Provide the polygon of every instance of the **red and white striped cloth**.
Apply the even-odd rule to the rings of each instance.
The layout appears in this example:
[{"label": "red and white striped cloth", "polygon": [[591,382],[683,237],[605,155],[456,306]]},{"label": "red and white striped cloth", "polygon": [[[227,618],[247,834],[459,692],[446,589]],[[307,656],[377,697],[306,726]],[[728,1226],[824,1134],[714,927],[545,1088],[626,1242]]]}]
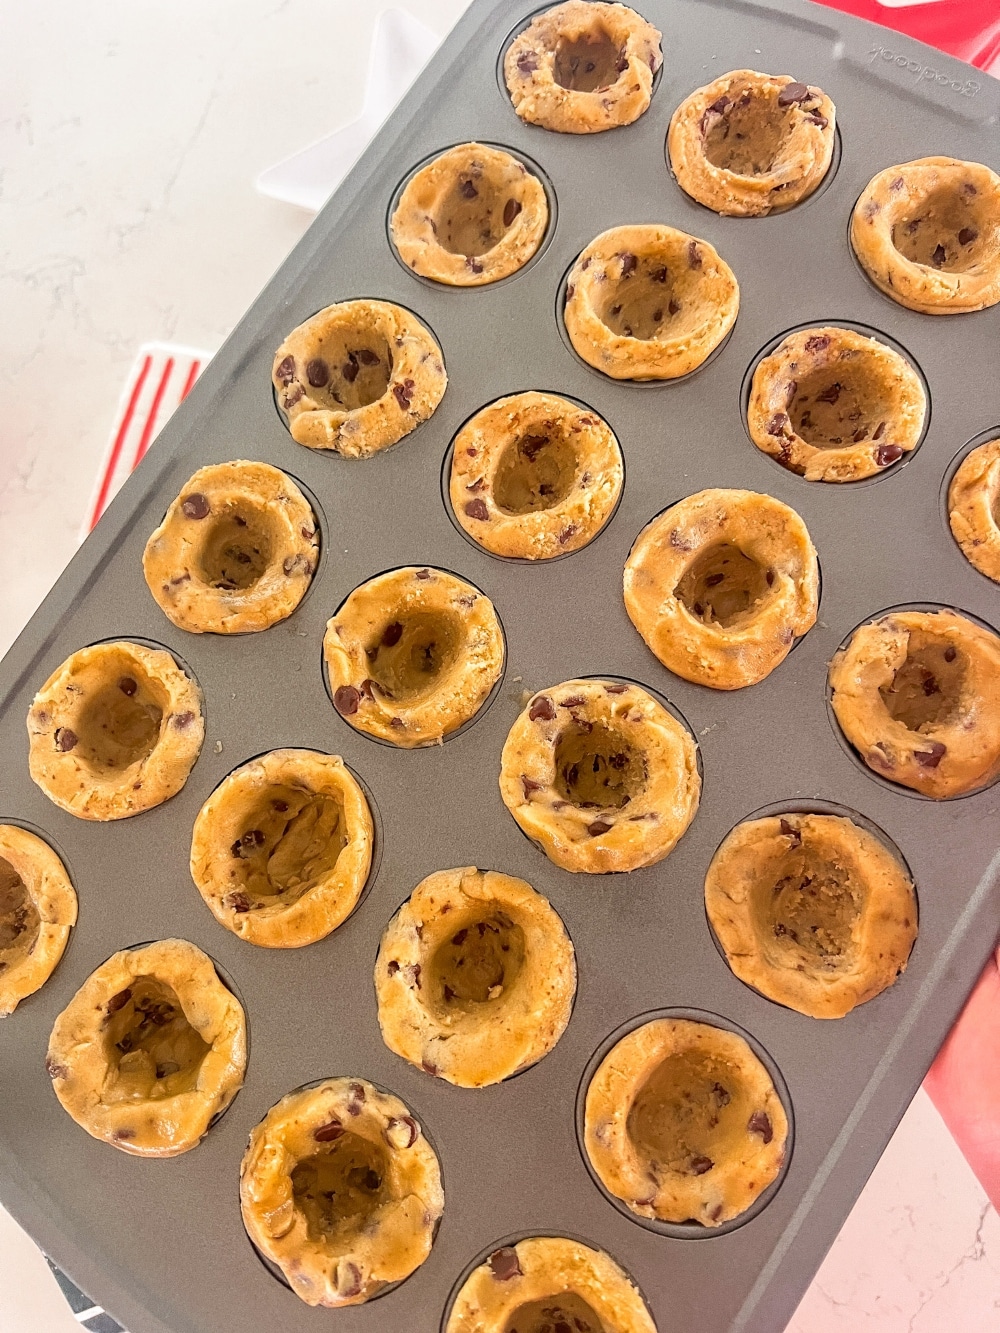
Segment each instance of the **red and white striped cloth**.
[{"label": "red and white striped cloth", "polygon": [[117,491],[144,456],[158,432],[187,395],[212,354],[205,351],[166,343],[150,342],[140,347],[122,392],[114,427],[111,433],[96,485],[81,528],[81,540],[92,530]]}]

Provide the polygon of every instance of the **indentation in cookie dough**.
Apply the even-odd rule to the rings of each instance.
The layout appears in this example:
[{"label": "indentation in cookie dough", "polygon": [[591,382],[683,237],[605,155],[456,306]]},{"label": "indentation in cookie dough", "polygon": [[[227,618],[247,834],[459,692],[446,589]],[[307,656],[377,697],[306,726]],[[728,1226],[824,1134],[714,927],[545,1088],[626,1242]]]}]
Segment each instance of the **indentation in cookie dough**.
[{"label": "indentation in cookie dough", "polygon": [[773,936],[773,944],[768,940],[768,953],[777,955],[776,966],[795,967],[801,954],[805,953],[813,964],[821,964],[824,970],[848,970],[853,966],[856,952],[855,935],[863,904],[862,887],[847,868],[836,860],[821,855],[800,843],[789,850],[779,867],[780,875],[771,883],[763,883],[757,896],[756,915],[765,937]]},{"label": "indentation in cookie dough", "polygon": [[572,723],[563,730],[556,743],[554,761],[556,774],[555,788],[561,798],[580,808],[622,809],[644,790],[647,775],[643,759],[617,729],[600,722],[587,725]]},{"label": "indentation in cookie dough", "polygon": [[739,1084],[730,1065],[700,1050],[688,1049],[666,1057],[651,1073],[637,1093],[628,1112],[626,1132],[640,1158],[681,1174],[702,1175],[734,1148],[745,1133],[746,1121]]},{"label": "indentation in cookie dough", "polygon": [[149,690],[146,682],[138,682],[134,677],[123,677],[117,681],[105,684],[85,701],[77,721],[76,741],[72,747],[79,759],[98,775],[118,772],[149,757],[158,742],[163,714],[163,710]]},{"label": "indentation in cookie dough", "polygon": [[500,192],[486,175],[467,172],[458,176],[434,215],[434,232],[438,244],[450,253],[474,258],[484,254],[500,243],[521,210],[521,205],[506,191]]},{"label": "indentation in cookie dough", "polygon": [[133,980],[128,988],[109,998],[103,1036],[109,1076],[104,1095],[105,1102],[151,1100],[171,1097],[196,1087],[201,1063],[211,1048],[188,1022],[176,993],[169,985],[150,975],[140,975]]},{"label": "indentation in cookie dough", "polygon": [[4,971],[12,964],[27,956],[33,949],[38,938],[41,922],[40,914],[21,876],[7,860],[0,856],[0,971]]},{"label": "indentation in cookie dough", "polygon": [[637,260],[632,254],[625,259],[621,280],[607,284],[604,298],[596,304],[596,312],[604,325],[616,335],[650,341],[676,336],[677,329],[687,321],[676,318],[682,313],[684,305],[676,282],[667,266],[658,262],[658,258]]},{"label": "indentation in cookie dough", "polygon": [[879,693],[891,717],[915,733],[930,724],[947,724],[957,720],[966,672],[965,658],[955,647],[932,636],[915,631],[910,634],[905,661],[895,673],[891,685],[880,687]]},{"label": "indentation in cookie dough", "polygon": [[272,536],[266,518],[261,512],[244,505],[220,515],[213,520],[205,535],[198,557],[202,578],[209,586],[226,590],[246,590],[258,582],[272,561]]},{"label": "indentation in cookie dough", "polygon": [[754,610],[767,597],[774,582],[774,572],[764,567],[731,543],[722,542],[705,549],[688,568],[674,590],[691,614],[704,623],[729,628],[739,623],[747,613]]},{"label": "indentation in cookie dough", "polygon": [[246,830],[231,848],[231,855],[240,862],[240,878],[249,906],[289,906],[333,873],[348,838],[342,803],[330,795],[284,785],[276,785],[267,789],[266,799],[248,814]]},{"label": "indentation in cookie dough", "polygon": [[392,373],[393,357],[387,342],[370,330],[354,332],[349,325],[332,327],[304,367],[309,395],[321,408],[351,412],[370,405],[385,395]]},{"label": "indentation in cookie dough", "polygon": [[472,1012],[480,1006],[496,1001],[516,982],[525,960],[525,933],[521,926],[512,920],[499,904],[485,904],[482,915],[462,922],[459,928],[439,946],[432,958],[428,969],[430,990],[439,1008],[447,1012]]},{"label": "indentation in cookie dough", "polygon": [[504,1323],[502,1333],[562,1333],[567,1330],[571,1333],[607,1333],[606,1326],[588,1303],[577,1293],[569,1290],[537,1300],[528,1302],[517,1307]]},{"label": "indentation in cookie dough", "polygon": [[295,1206],[304,1217],[309,1239],[318,1242],[333,1241],[339,1248],[364,1232],[376,1213],[391,1197],[385,1182],[390,1169],[389,1156],[383,1145],[346,1130],[318,1152],[299,1161],[292,1170],[291,1181]]},{"label": "indentation in cookie dough", "polygon": [[748,90],[718,115],[707,113],[704,154],[715,167],[741,175],[764,175],[772,170],[776,158],[791,134],[791,104],[783,109],[778,102],[754,96]]},{"label": "indentation in cookie dough", "polygon": [[511,440],[502,451],[493,480],[493,497],[499,509],[506,515],[517,515],[553,508],[567,497],[575,485],[578,462],[577,452],[572,442],[561,431],[549,434],[533,433]]},{"label": "indentation in cookie dough", "polygon": [[624,50],[616,45],[600,21],[596,18],[590,30],[577,35],[571,39],[561,37],[555,47],[553,73],[557,85],[572,91],[591,92],[615,83],[621,71],[619,67],[624,63]]},{"label": "indentation in cookie dough", "polygon": [[410,703],[435,689],[440,681],[458,662],[464,642],[463,629],[457,618],[446,614],[418,611],[397,620],[391,620],[384,627],[380,636],[366,648],[372,681],[386,699]]},{"label": "indentation in cookie dough", "polygon": [[950,188],[939,188],[920,200],[916,207],[907,212],[892,228],[892,242],[898,252],[911,262],[949,272],[964,273],[976,266],[984,256],[983,231],[989,236],[993,226],[992,219],[987,218],[984,229],[971,195],[964,189],[959,193]]}]

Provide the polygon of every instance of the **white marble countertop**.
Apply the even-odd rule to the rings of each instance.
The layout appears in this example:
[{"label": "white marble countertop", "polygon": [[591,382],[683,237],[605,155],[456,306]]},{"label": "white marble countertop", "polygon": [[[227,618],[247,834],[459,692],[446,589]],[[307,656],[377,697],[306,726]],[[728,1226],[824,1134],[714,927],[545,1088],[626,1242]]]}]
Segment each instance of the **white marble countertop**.
[{"label": "white marble countertop", "polygon": [[[139,343],[153,338],[216,348],[308,224],[309,215],[255,194],[251,183],[261,169],[354,117],[360,109],[370,36],[377,9],[339,0],[145,0],[105,0],[98,6],[59,0],[27,8],[0,0],[0,25],[7,36],[0,50],[0,393],[0,652],[8,647],[72,554],[124,379]],[[919,1093],[794,1318],[789,1333],[1000,1333],[1000,1222],[925,1094]],[[64,1333],[76,1326],[39,1253],[0,1208],[0,1331]],[[463,0],[410,0],[402,6],[442,34],[464,9]]]}]

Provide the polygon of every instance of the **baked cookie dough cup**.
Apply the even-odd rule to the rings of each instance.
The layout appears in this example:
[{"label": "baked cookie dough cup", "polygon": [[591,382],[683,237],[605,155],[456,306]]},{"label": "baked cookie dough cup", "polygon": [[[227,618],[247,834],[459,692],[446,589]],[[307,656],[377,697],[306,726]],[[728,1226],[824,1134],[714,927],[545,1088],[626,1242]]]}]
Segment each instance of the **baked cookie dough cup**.
[{"label": "baked cookie dough cup", "polygon": [[402,262],[416,274],[448,286],[478,286],[496,282],[522,269],[538,251],[548,227],[549,209],[544,186],[522,161],[503,150],[472,142],[449,149],[416,172],[405,185],[390,221],[391,239]]},{"label": "baked cookie dough cup", "polygon": [[496,1083],[537,1062],[555,1046],[569,1021],[576,988],[575,952],[562,921],[549,902],[522,879],[467,867],[433,873],[422,881],[392,919],[383,935],[374,973],[380,1025],[386,1046],[410,1063],[459,1087],[477,1088]]},{"label": "baked cookie dough cup", "polygon": [[711,1229],[744,1214],[777,1177],[783,1165],[789,1126],[785,1109],[766,1068],[741,1035],[712,1025],[681,1018],[660,1018],[636,1028],[616,1043],[601,1063],[587,1087],[584,1112],[584,1147],[591,1166],[604,1187],[639,1217],[670,1223],[696,1222]]},{"label": "baked cookie dough cup", "polygon": [[29,769],[32,779],[56,805],[83,820],[108,821],[129,817],[161,804],[181,790],[198,756],[204,739],[201,690],[166,651],[117,640],[80,649],[64,661],[39,690],[28,713]]},{"label": "baked cookie dough cup", "polygon": [[280,1268],[294,1293],[311,1306],[338,1307],[364,1304],[390,1285],[408,1278],[428,1257],[444,1204],[439,1163],[419,1124],[402,1101],[361,1078],[330,1078],[317,1085],[292,1092],[279,1101],[252,1132],[240,1171],[241,1212],[248,1235],[261,1254]]},{"label": "baked cookie dough cup", "polygon": [[705,904],[712,928],[734,974],[771,1000],[818,1019],[837,1019],[889,988],[904,971],[917,934],[917,904],[912,879],[897,857],[874,835],[844,816],[815,813],[791,813],[748,820],[734,827],[715,854],[705,880]]},{"label": "baked cookie dough cup", "polygon": [[980,445],[967,454],[953,476],[948,491],[948,514],[951,531],[967,560],[981,573],[1000,584],[1000,528],[997,523],[1000,512],[1000,437]]},{"label": "baked cookie dough cup", "polygon": [[93,1137],[135,1156],[174,1157],[195,1147],[242,1087],[247,1059],[247,1034],[243,1007],[218,976],[213,961],[191,942],[168,939],[114,954],[92,973],[55,1022],[50,1038],[46,1066],[60,1102],[71,1118]]},{"label": "baked cookie dough cup", "polygon": [[10,1015],[21,1001],[39,990],[48,979],[61,959],[77,916],[77,896],[61,859],[49,845],[36,835],[18,826],[0,824],[0,1018]]},{"label": "baked cookie dough cup", "polygon": [[617,380],[668,380],[687,375],[700,367],[731,331],[739,308],[739,288],[733,272],[709,243],[670,227],[654,223],[615,227],[598,235],[580,254],[570,272],[565,290],[564,322],[572,347],[588,365]]},{"label": "baked cookie dough cup", "polygon": [[153,598],[175,626],[193,633],[244,633],[264,630],[288,617],[295,610],[309,586],[319,558],[318,524],[309,502],[292,479],[268,464],[243,460],[203,467],[190,478],[148,540],[143,557],[143,572]]},{"label": "baked cookie dough cup", "polygon": [[618,3],[590,3],[586,0],[569,0],[539,15],[513,40],[504,57],[504,75],[515,111],[522,120],[553,131],[578,134],[594,133],[633,123],[647,110],[651,99],[654,74],[662,63],[660,32],[632,9]]},{"label": "baked cookie dough cup", "polygon": [[824,326],[795,331],[758,363],[753,375],[747,414],[748,429],[756,447],[808,481],[853,482],[878,474],[911,452],[921,440],[927,413],[927,398],[921,378],[905,357],[879,340],[839,326]]},{"label": "baked cookie dough cup", "polygon": [[639,1292],[629,1277],[609,1255],[571,1239],[546,1236],[528,1238],[498,1249],[472,1271],[460,1289],[451,1308],[443,1333],[565,1333],[657,1333],[655,1325]]},{"label": "baked cookie dough cup", "polygon": [[449,489],[452,510],[459,525],[479,546],[500,557],[533,560],[551,559],[580,549],[591,542],[610,519],[622,491],[624,471],[620,445],[607,423],[596,413],[551,393],[524,392],[497,400],[477,412],[460,430],[453,444]]},{"label": "baked cookie dough cup", "polygon": [[405,749],[435,744],[471,720],[483,706],[502,674],[505,639],[492,602],[474,587],[446,571],[424,567],[405,567],[377,576],[355,589],[328,623],[323,649],[334,705],[341,716],[357,730]]},{"label": "baked cookie dough cup", "polygon": [[717,689],[733,690],[760,682],[781,664],[796,640],[815,624],[819,598],[818,559],[804,522],[794,510],[771,496],[743,490],[705,490],[687,498],[663,512],[641,532],[624,567],[624,599],[629,618],[659,662],[682,678]]},{"label": "baked cookie dough cup", "polygon": [[374,833],[371,811],[362,788],[339,757],[308,750],[286,749],[269,752],[236,769],[218,786],[201,809],[194,825],[190,861],[191,873],[198,890],[220,924],[250,943],[273,948],[294,948],[313,943],[331,933],[350,915],[362,895],[371,867]]},{"label": "baked cookie dough cup", "polygon": [[940,315],[980,310],[1000,302],[1000,176],[983,164],[944,157],[927,157],[885,169],[872,179],[859,198],[852,215],[850,235],[854,252],[870,280],[884,293],[903,306],[922,313]]},{"label": "baked cookie dough cup", "polygon": [[793,207],[818,189],[831,167],[835,143],[835,106],[823,92],[784,75],[774,76],[745,69],[728,73],[690,94],[672,114],[667,141],[671,168],[681,188],[696,201],[718,213],[731,216],[758,217]]},{"label": "baked cookie dough cup", "polygon": [[367,457],[396,443],[433,414],[445,392],[447,379],[440,347],[425,326],[408,310],[382,300],[351,300],[326,307],[293,330],[275,353],[272,376],[276,399],[294,441],[307,447],[332,450],[350,458]]},{"label": "baked cookie dough cup", "polygon": [[697,747],[688,729],[641,687],[625,681],[588,678],[571,680],[535,694],[510,729],[501,757],[500,789],[503,802],[524,833],[557,865],[568,871],[591,873],[623,872],[654,864],[670,854],[697,812],[701,787]]},{"label": "baked cookie dough cup", "polygon": [[960,796],[991,783],[1000,773],[1000,637],[957,613],[948,609],[931,611],[895,610],[857,628],[831,661],[829,672],[830,703],[844,736],[869,768],[884,778],[937,800]]}]

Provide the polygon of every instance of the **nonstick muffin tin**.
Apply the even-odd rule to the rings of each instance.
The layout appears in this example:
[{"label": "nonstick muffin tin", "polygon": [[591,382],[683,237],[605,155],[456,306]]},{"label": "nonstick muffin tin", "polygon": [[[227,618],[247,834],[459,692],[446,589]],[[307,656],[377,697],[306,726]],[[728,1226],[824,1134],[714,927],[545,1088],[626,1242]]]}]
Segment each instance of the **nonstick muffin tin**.
[{"label": "nonstick muffin tin", "polygon": [[[876,291],[854,261],[846,238],[852,205],[876,170],[923,155],[946,154],[998,166],[999,85],[941,54],[798,0],[647,0],[637,7],[663,32],[664,66],[649,110],[635,125],[593,136],[562,136],[521,124],[496,79],[498,57],[531,6],[476,0],[380,135],[226,344],[0,667],[0,819],[35,829],[62,854],[80,895],[79,923],[53,979],[0,1027],[0,1196],[51,1256],[135,1333],[234,1333],[252,1329],[437,1332],[461,1277],[498,1244],[532,1234],[570,1235],[609,1252],[637,1281],[661,1330],[778,1330],[788,1318],[864,1183],[994,943],[1000,911],[996,827],[1000,787],[939,804],[886,784],[862,766],[839,736],[827,707],[826,664],[857,623],[901,603],[944,604],[1000,625],[1000,593],[962,558],[941,509],[941,482],[965,444],[1000,425],[1000,308],[943,320],[906,311]],[[260,1263],[240,1223],[237,1174],[249,1131],[292,1088],[331,1075],[359,1075],[399,1095],[424,1125],[442,1160],[446,1211],[430,1258],[411,1278],[369,1305],[329,1312],[307,1308]],[[795,1129],[787,1170],[762,1207],[723,1233],[645,1226],[613,1205],[592,1180],[577,1140],[580,1082],[611,1034],[665,1009],[743,1029],[779,1073]],[[569,1029],[549,1056],[514,1080],[479,1091],[458,1090],[394,1057],[379,1037],[372,974],[379,938],[391,915],[426,873],[469,863],[522,876],[553,902],[576,945],[580,985]],[[919,893],[920,933],[906,973],[893,988],[840,1021],[820,1023],[769,1002],[737,981],[712,941],[702,899],[708,861],[731,826],[763,808],[847,810],[873,822],[907,859]],[[176,934],[215,957],[245,1003],[252,1042],[246,1085],[196,1150],[172,1161],[139,1161],[88,1138],[59,1107],[43,1063],[51,1023],[89,973],[115,949]],[[700,745],[705,790],[695,822],[667,861],[630,874],[595,877],[561,872],[521,835],[497,792],[500,751],[525,692],[587,674],[629,677],[662,695],[685,717]],[[639,530],[668,504],[707,486],[767,491],[800,512],[818,549],[824,577],[818,623],[763,683],[727,695],[684,682],[659,666],[625,616],[621,570]],[[357,912],[323,943],[288,952],[251,948],[216,924],[187,872],[195,814],[223,777],[256,753],[292,745],[339,753],[369,788],[382,855]],[[506,631],[506,676],[488,707],[461,733],[432,749],[400,752],[357,733],[331,707],[320,663],[324,624],[352,589],[376,573],[410,563],[448,568],[489,594]],[[33,692],[73,649],[118,636],[163,645],[196,677],[205,695],[206,745],[183,791],[167,804],[117,824],[88,824],[58,810],[28,779],[25,719]],[[315,500],[324,554],[308,595],[287,622],[248,637],[189,636],[166,621],[142,581],[144,541],[196,467],[236,458],[264,459],[291,474]],[[442,461],[459,426],[484,403],[525,388],[560,392],[605,416],[624,449],[625,493],[608,526],[586,550],[537,566],[495,559],[463,538],[442,498]],[[792,327],[841,321],[865,325],[902,347],[930,386],[931,420],[919,450],[872,481],[840,486],[805,483],[757,451],[745,434],[741,385],[761,353]],[[738,276],[743,304],[731,338],[709,364],[684,381],[650,387],[610,381],[575,358],[559,333],[558,292],[575,255],[603,228],[655,220],[710,240]],[[413,309],[441,342],[450,382],[438,412],[395,448],[364,462],[297,447],[274,406],[269,379],[273,351],[292,327],[331,302],[364,295]],[[756,220],[721,218],[690,201],[671,178],[663,152],[670,112],[697,85],[743,66],[817,83],[836,101],[842,149],[835,175],[815,197],[782,215]],[[453,291],[412,277],[392,253],[385,219],[398,184],[434,152],[472,138],[504,146],[540,165],[559,205],[541,255],[523,272],[491,288]]]}]

